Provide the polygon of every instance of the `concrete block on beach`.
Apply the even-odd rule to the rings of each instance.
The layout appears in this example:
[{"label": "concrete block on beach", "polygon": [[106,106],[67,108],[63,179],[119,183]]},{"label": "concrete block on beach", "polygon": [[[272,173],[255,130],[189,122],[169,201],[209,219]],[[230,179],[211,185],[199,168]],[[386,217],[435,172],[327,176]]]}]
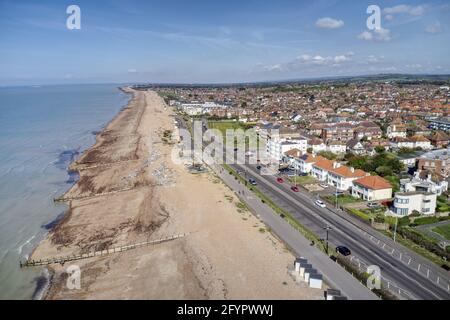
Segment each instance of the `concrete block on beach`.
[{"label": "concrete block on beach", "polygon": [[318,289],[322,289],[323,281],[323,276],[319,274],[311,274],[309,278],[309,287],[312,288]]},{"label": "concrete block on beach", "polygon": [[311,269],[312,267],[312,265],[307,263],[302,263],[301,262],[300,267],[299,273],[302,278],[304,278],[304,274],[306,269]]},{"label": "concrete block on beach", "polygon": [[295,272],[298,273],[300,272],[300,267],[302,263],[305,264],[307,264],[307,259],[301,258],[297,258],[294,263],[295,268]]},{"label": "concrete block on beach", "polygon": [[310,277],[315,274],[317,274],[317,270],[312,268],[309,268],[305,269],[304,273],[304,277],[303,277],[305,281],[309,283]]}]

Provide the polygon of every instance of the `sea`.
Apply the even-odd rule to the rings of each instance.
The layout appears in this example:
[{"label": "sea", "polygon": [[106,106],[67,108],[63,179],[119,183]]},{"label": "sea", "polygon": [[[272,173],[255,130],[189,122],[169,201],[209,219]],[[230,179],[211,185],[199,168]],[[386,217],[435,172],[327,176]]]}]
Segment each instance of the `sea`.
[{"label": "sea", "polygon": [[69,164],[95,143],[95,137],[107,124],[128,102],[131,96],[119,90],[119,85],[63,85],[16,87],[0,87],[0,299],[40,299],[48,283],[48,271],[42,267],[20,268],[19,262],[25,260],[39,243],[64,215],[67,210],[66,204],[55,204],[53,199],[63,194],[77,181],[77,175],[67,170]]}]

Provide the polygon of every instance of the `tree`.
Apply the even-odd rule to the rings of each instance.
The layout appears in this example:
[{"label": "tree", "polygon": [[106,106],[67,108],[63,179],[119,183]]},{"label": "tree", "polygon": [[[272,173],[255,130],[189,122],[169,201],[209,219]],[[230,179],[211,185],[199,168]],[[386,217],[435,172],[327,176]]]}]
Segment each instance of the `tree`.
[{"label": "tree", "polygon": [[376,146],[375,149],[376,152],[380,154],[381,153],[385,152],[386,151],[385,147],[381,146]]},{"label": "tree", "polygon": [[337,157],[338,156],[330,151],[322,151],[318,154],[321,156],[329,160],[335,160]]},{"label": "tree", "polygon": [[307,153],[313,153],[313,149],[314,148],[311,147],[307,148]]}]

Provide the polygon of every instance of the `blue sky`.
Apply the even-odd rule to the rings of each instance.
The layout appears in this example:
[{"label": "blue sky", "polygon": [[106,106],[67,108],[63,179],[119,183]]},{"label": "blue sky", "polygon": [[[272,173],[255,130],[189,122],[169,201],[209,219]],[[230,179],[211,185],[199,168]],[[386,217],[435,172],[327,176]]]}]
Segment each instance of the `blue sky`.
[{"label": "blue sky", "polygon": [[[119,0],[99,1],[38,1],[0,0],[0,85],[40,84],[49,83],[150,82],[216,83],[273,80],[385,73],[450,73],[450,0],[418,1],[363,1],[345,0],[341,1],[261,0],[220,1],[208,0],[123,1]],[[381,31],[375,32],[366,28],[367,8],[371,4],[378,5],[382,10]],[[66,8],[73,3],[81,8],[81,30],[67,30],[66,25]]]}]

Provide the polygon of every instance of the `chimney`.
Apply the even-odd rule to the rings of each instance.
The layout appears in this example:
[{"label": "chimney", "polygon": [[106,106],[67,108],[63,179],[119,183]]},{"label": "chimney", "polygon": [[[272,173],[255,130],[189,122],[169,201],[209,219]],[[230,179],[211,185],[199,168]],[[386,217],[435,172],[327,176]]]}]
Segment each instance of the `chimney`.
[{"label": "chimney", "polygon": [[333,168],[336,169],[340,167],[340,163],[336,162],[333,162]]},{"label": "chimney", "polygon": [[351,174],[352,173],[356,172],[355,171],[355,168],[354,167],[350,167]]}]

